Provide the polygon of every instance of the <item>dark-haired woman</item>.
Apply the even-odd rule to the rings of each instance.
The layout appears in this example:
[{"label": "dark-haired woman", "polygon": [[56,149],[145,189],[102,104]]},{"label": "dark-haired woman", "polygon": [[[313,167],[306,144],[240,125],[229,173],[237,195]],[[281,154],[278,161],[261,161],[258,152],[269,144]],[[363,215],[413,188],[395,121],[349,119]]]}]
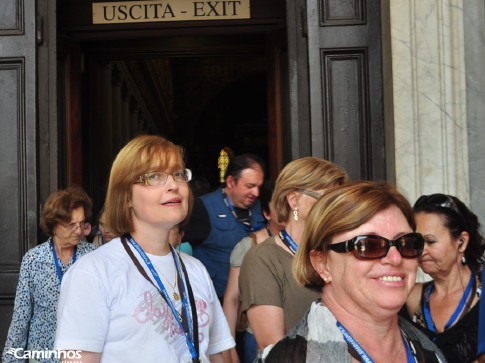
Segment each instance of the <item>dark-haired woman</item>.
[{"label": "dark-haired woman", "polygon": [[[23,356],[24,350],[35,351],[40,354],[33,358],[46,362],[60,362],[59,358],[53,351],[56,326],[56,313],[61,281],[64,274],[80,257],[96,248],[93,244],[82,241],[89,226],[85,221],[91,217],[91,201],[87,194],[80,187],[74,186],[66,189],[57,191],[50,195],[46,201],[42,212],[41,225],[43,231],[50,237],[47,241],[29,250],[22,259],[13,315],[3,355],[3,362],[18,362],[17,356]],[[14,354],[11,349],[22,349]]]},{"label": "dark-haired woman", "polygon": [[[432,276],[433,281],[415,286],[409,296],[406,304],[410,319],[428,335],[443,352],[449,362],[471,362],[475,360],[477,351],[478,320],[481,283],[478,278],[483,256],[483,238],[479,231],[478,218],[456,197],[443,194],[434,194],[420,197],[414,206],[417,231],[424,236],[425,246],[422,254],[418,260],[423,271]],[[404,308],[403,315],[407,315]]]}]

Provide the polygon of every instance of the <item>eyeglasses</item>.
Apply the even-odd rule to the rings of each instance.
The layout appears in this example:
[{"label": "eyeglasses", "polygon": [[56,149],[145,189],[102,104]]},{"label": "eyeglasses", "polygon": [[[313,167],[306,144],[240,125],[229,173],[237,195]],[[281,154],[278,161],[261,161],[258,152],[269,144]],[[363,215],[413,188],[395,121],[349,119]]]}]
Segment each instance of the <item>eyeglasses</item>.
[{"label": "eyeglasses", "polygon": [[[161,171],[159,172],[149,173],[139,177],[135,183],[143,183],[147,186],[159,186],[165,184],[169,174],[165,172]],[[190,169],[181,169],[176,171],[171,174],[177,183],[185,183],[189,182],[192,178],[192,173]]]},{"label": "eyeglasses", "polygon": [[318,199],[324,194],[322,193],[310,190],[304,189],[296,189],[299,193],[307,195],[316,199]]},{"label": "eyeglasses", "polygon": [[424,239],[422,235],[418,233],[409,233],[394,240],[390,240],[380,236],[370,235],[357,236],[349,240],[342,242],[330,245],[329,248],[338,253],[352,252],[356,258],[363,259],[377,259],[386,256],[389,250],[394,245],[400,253],[403,258],[414,258],[421,255],[424,247]]},{"label": "eyeglasses", "polygon": [[82,221],[82,222],[67,224],[69,225],[63,225],[63,227],[65,227],[71,233],[75,231],[79,228],[81,229],[81,232],[86,230],[88,229],[90,224],[88,222]]},{"label": "eyeglasses", "polygon": [[461,213],[456,203],[451,196],[443,194],[437,193],[438,194],[427,195],[423,195],[416,200],[415,207],[416,207],[422,204],[426,204],[437,207],[445,208],[449,209],[458,214],[462,218],[463,218]]}]

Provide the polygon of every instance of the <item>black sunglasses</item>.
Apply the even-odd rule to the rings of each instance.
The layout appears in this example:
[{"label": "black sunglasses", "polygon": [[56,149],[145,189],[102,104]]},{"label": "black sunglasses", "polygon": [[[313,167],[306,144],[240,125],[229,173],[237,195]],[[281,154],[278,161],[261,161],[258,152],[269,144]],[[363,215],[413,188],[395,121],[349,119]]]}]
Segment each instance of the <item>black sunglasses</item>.
[{"label": "black sunglasses", "polygon": [[363,259],[377,259],[386,256],[391,246],[395,246],[403,258],[415,258],[421,255],[424,247],[424,239],[422,235],[418,233],[409,233],[394,240],[390,240],[380,236],[370,235],[357,236],[349,240],[342,242],[330,245],[329,248],[338,253],[352,252],[356,258]]},{"label": "black sunglasses", "polygon": [[458,207],[453,198],[447,195],[438,193],[437,194],[427,195],[423,195],[419,197],[415,204],[415,208],[423,204],[425,204],[437,207],[445,208],[449,209],[458,214],[462,218],[463,218],[461,213]]}]

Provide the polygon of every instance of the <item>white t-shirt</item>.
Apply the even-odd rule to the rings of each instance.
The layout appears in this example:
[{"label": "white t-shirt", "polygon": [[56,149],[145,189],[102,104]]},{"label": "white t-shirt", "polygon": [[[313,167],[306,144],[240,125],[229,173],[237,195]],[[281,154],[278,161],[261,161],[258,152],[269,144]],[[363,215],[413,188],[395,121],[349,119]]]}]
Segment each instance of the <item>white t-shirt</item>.
[{"label": "white t-shirt", "polygon": [[[63,277],[57,313],[57,327],[55,343],[55,349],[68,350],[82,350],[102,353],[100,362],[188,362],[192,360],[183,332],[166,302],[152,284],[143,277],[117,238],[99,248],[78,261]],[[180,253],[189,276],[197,308],[200,358],[205,362],[209,362],[209,356],[236,346],[234,342],[211,280],[205,268],[200,261],[184,253]],[[147,254],[153,264],[157,266],[161,280],[170,296],[172,296],[175,273],[172,255],[158,256]],[[149,277],[153,279],[151,273],[135,249],[128,243],[130,247]],[[180,298],[175,305],[180,313],[182,305]]]}]

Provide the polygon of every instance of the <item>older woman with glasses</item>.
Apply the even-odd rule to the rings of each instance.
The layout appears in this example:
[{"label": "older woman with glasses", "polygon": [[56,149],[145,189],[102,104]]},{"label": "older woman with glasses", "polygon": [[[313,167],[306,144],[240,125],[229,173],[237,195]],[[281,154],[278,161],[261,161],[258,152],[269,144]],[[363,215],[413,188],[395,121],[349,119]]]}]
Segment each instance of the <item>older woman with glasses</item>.
[{"label": "older woman with glasses", "polygon": [[55,348],[66,351],[68,358],[78,351],[83,363],[98,362],[217,362],[222,362],[222,351],[232,348],[235,344],[209,275],[200,261],[184,253],[177,253],[170,243],[170,231],[177,225],[183,226],[189,217],[193,199],[188,183],[191,179],[191,171],[185,167],[183,149],[162,137],[145,135],[133,139],[120,151],[112,165],[106,200],[105,222],[112,232],[119,237],[95,251],[69,271],[62,286],[58,310],[58,323]]},{"label": "older woman with glasses", "polygon": [[259,349],[275,343],[285,335],[301,318],[312,302],[319,297],[317,293],[299,286],[291,273],[291,264],[299,245],[308,214],[314,204],[325,192],[330,187],[343,184],[347,181],[347,174],[331,162],[315,157],[308,157],[292,161],[284,167],[277,179],[271,202],[277,216],[278,222],[285,222],[285,229],[276,235],[253,247],[248,251],[241,266],[239,281],[242,301],[241,306],[242,311],[247,311],[247,316]]},{"label": "older woman with glasses", "polygon": [[[56,313],[61,281],[65,272],[82,256],[96,248],[90,243],[82,241],[89,226],[86,220],[90,218],[92,203],[87,194],[80,187],[74,186],[63,190],[56,191],[48,197],[43,208],[41,220],[41,226],[43,230],[49,237],[47,241],[29,250],[22,259],[13,315],[3,354],[3,362],[17,362],[18,360],[9,348],[20,349],[17,354],[23,356],[23,350],[35,351],[45,355],[45,351],[53,351],[56,323]],[[42,358],[44,362],[61,362],[53,353],[50,357]]]},{"label": "older woman with glasses", "polygon": [[427,337],[410,323],[398,317],[398,313],[414,285],[418,263],[417,258],[422,252],[424,241],[422,236],[414,231],[414,222],[412,208],[404,197],[393,187],[387,184],[368,182],[354,182],[325,192],[310,212],[293,267],[294,274],[299,283],[320,293],[321,300],[314,302],[298,325],[273,347],[265,350],[263,356],[266,362],[422,362],[445,362],[441,353]]},{"label": "older woman with glasses", "polygon": [[443,352],[449,362],[472,362],[476,359],[479,312],[479,299],[481,288],[481,283],[478,278],[483,260],[484,247],[477,216],[473,213],[456,197],[443,194],[433,194],[419,197],[414,206],[417,231],[424,236],[425,243],[423,252],[418,261],[422,269],[433,278],[433,281],[422,284],[416,284],[407,301],[407,309],[403,309],[402,314],[412,321],[430,337]]}]

